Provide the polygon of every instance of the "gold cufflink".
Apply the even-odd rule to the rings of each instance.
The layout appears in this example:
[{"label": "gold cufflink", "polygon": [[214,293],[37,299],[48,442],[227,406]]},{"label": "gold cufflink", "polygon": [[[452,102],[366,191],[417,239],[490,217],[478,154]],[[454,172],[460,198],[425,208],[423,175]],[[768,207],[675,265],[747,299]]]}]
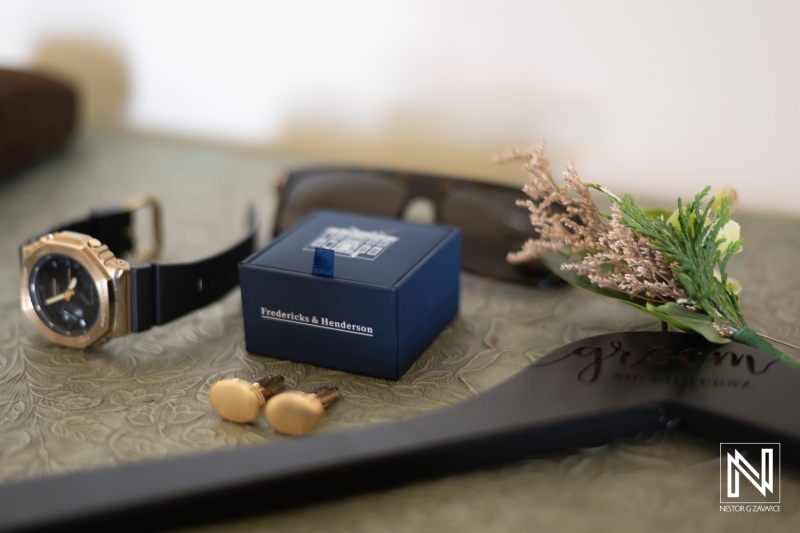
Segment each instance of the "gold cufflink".
[{"label": "gold cufflink", "polygon": [[311,393],[296,391],[288,391],[278,394],[267,403],[264,411],[266,419],[279,432],[290,435],[302,435],[313,431],[322,421],[326,407],[338,397],[339,393],[337,387],[323,387]]},{"label": "gold cufflink", "polygon": [[223,379],[213,384],[209,390],[209,400],[213,408],[221,417],[234,422],[245,423],[254,420],[262,410],[268,397],[272,395],[274,391],[284,384],[284,376],[278,375],[274,376],[268,376],[258,381],[252,383],[239,378]]}]

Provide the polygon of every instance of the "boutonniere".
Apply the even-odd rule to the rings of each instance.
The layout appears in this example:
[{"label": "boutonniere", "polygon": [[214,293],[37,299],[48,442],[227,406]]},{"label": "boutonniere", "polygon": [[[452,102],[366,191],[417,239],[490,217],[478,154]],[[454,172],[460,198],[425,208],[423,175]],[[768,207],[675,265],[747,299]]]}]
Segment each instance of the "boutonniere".
[{"label": "boutonniere", "polygon": [[[748,326],[739,305],[740,284],[726,275],[726,267],[732,256],[742,250],[740,227],[729,215],[737,197],[733,189],[727,188],[711,193],[707,187],[686,204],[679,199],[673,211],[648,210],[641,208],[630,194],[620,197],[601,185],[583,182],[571,163],[563,173],[563,186],[553,179],[541,146],[529,151],[513,151],[500,158],[501,162],[520,161],[530,180],[522,189],[528,198],[517,202],[529,210],[531,222],[539,234],[508,255],[509,262],[518,263],[538,260],[570,284],[621,301],[684,331],[699,333],[709,341],[721,344],[735,341],[771,354],[800,370],[800,364],[775,348],[771,343]],[[592,199],[592,189],[608,196],[611,212],[603,212]]]}]

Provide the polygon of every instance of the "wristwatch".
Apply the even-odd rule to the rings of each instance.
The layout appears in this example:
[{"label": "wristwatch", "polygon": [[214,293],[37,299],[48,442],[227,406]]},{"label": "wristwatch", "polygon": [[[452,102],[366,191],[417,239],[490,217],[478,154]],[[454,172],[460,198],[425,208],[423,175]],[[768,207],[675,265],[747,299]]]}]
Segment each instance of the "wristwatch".
[{"label": "wristwatch", "polygon": [[224,295],[238,283],[238,263],[254,251],[258,223],[255,210],[251,210],[250,225],[245,236],[220,252],[199,261],[163,264],[145,263],[141,266],[133,266],[119,256],[134,251],[133,213],[146,208],[152,212],[153,244],[148,251],[138,253],[139,260],[150,260],[159,252],[161,209],[159,201],[151,195],[141,195],[117,207],[93,211],[88,217],[64,223],[24,243],[20,248],[21,268],[21,305],[24,313],[49,341],[74,348],[97,347],[111,339],[166,323],[212,302]]}]

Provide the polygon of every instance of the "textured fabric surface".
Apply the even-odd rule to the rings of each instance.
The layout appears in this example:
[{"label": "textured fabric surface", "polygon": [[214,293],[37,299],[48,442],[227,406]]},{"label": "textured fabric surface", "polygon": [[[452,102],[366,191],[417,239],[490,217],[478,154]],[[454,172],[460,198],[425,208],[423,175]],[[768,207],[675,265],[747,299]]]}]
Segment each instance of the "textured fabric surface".
[{"label": "textured fabric surface", "polygon": [[[256,152],[109,132],[91,132],[57,158],[0,183],[0,391],[0,482],[189,454],[281,439],[262,418],[246,426],[223,421],[213,411],[206,400],[210,385],[223,377],[259,378],[272,373],[284,374],[290,387],[308,391],[327,385],[339,386],[341,394],[318,431],[332,432],[405,418],[463,400],[498,383],[556,347],[592,335],[618,331],[659,329],[658,322],[625,306],[569,287],[539,291],[463,273],[460,313],[400,381],[387,381],[248,354],[245,350],[238,288],[217,302],[174,322],[83,352],[48,345],[19,310],[17,245],[29,236],[60,221],[81,216],[93,206],[114,204],[145,190],[159,194],[165,206],[165,261],[204,257],[239,236],[246,226],[247,206],[255,198],[270,222],[276,199],[271,185],[281,169],[299,161]],[[570,450],[508,465],[248,519],[190,529],[199,532],[231,531],[354,532],[409,531],[753,531],[797,531],[800,527],[800,474],[784,466],[782,473],[782,512],[769,514],[723,513],[719,511],[719,443],[660,430],[589,449]],[[743,307],[753,329],[797,343],[800,275],[795,265],[800,249],[800,221],[742,214],[736,217],[743,227],[744,252],[735,257],[728,270],[744,284]]]}]

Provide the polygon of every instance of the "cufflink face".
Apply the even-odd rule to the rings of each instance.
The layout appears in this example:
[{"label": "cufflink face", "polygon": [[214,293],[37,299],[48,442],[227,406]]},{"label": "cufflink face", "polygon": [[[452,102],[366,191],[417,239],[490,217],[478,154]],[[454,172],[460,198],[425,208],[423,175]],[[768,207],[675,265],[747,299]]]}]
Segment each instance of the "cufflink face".
[{"label": "cufflink face", "polygon": [[281,433],[289,435],[304,435],[316,429],[323,419],[325,412],[326,406],[338,397],[338,389],[333,387],[316,390],[313,394],[297,391],[288,391],[277,395],[268,402],[264,410],[265,417],[272,427]]},{"label": "cufflink face", "polygon": [[266,401],[263,393],[256,384],[237,378],[221,380],[213,384],[209,390],[209,400],[213,408],[221,417],[234,422],[245,423],[254,420],[260,413]]},{"label": "cufflink face", "polygon": [[297,391],[289,391],[273,397],[265,409],[265,416],[269,423],[279,432],[289,435],[301,435],[309,433],[315,429],[322,421],[325,409],[321,403],[314,395]]}]

